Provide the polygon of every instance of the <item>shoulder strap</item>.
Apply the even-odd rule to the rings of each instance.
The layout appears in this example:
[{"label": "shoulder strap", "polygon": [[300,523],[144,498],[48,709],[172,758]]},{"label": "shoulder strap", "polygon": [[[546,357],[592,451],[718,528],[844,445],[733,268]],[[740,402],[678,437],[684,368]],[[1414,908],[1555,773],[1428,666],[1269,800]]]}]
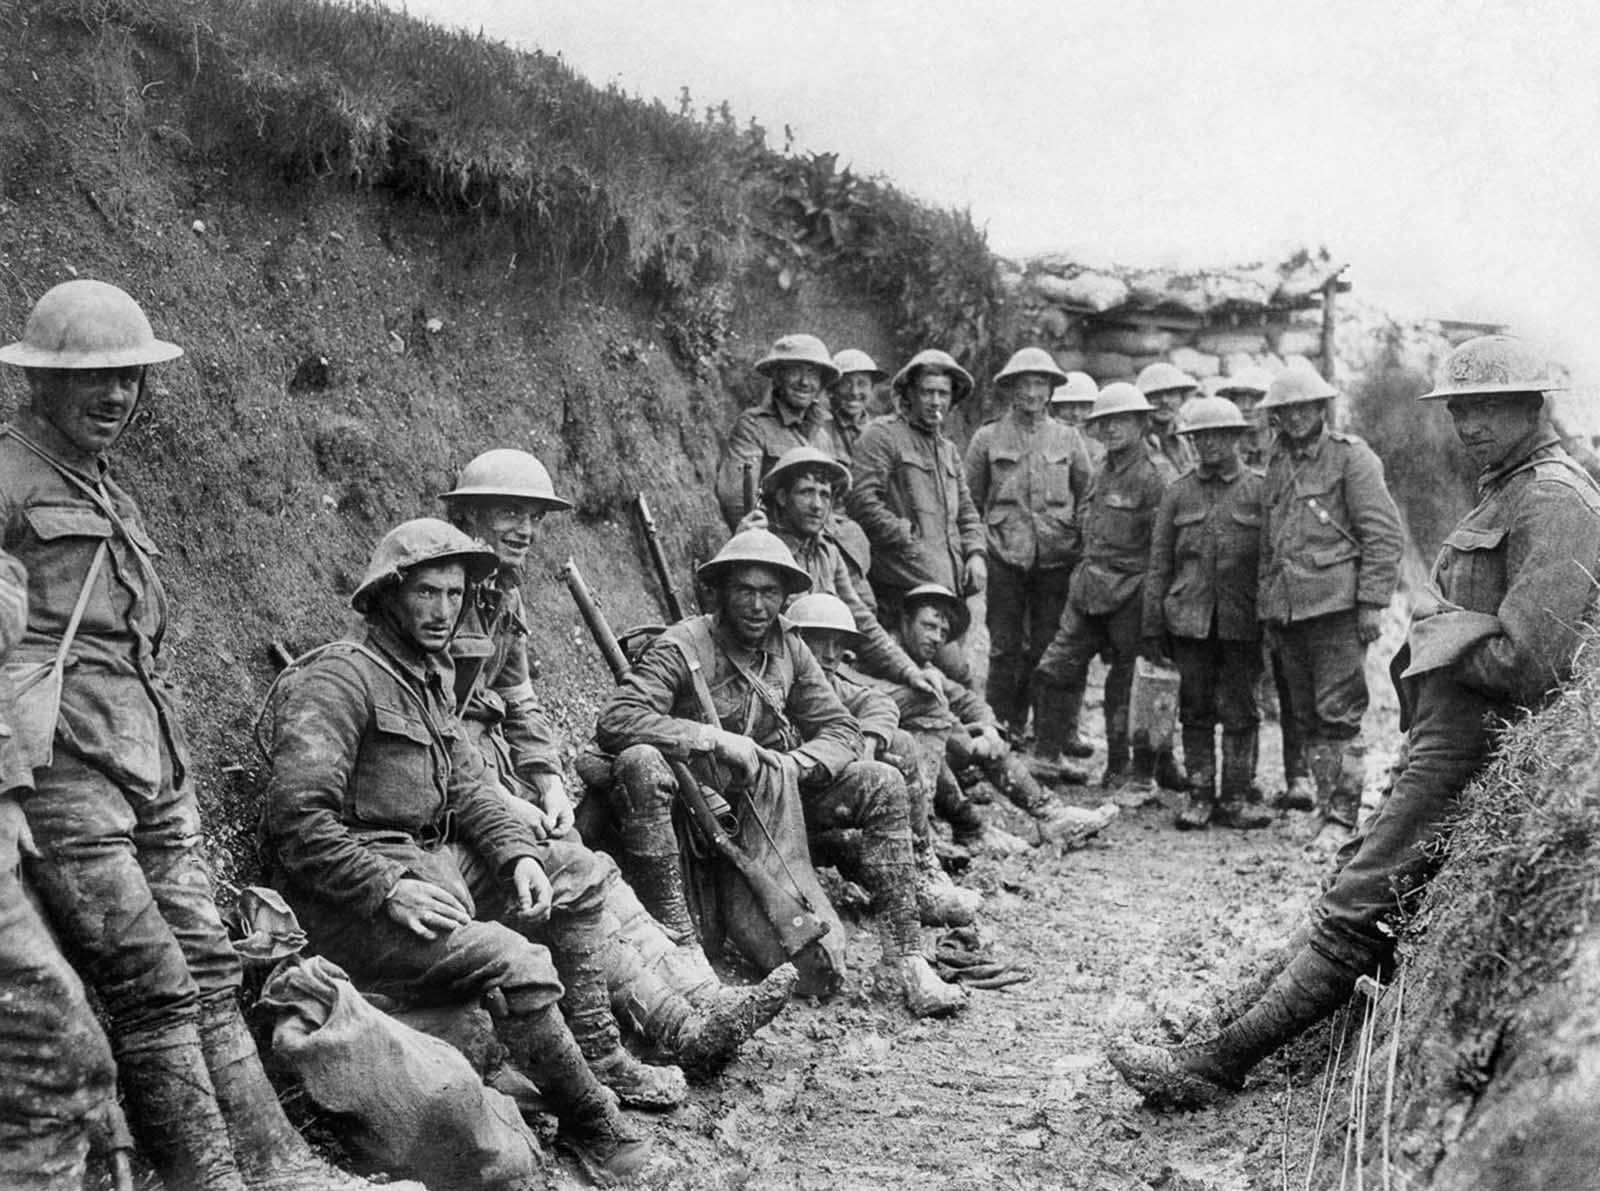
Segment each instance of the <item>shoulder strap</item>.
[{"label": "shoulder strap", "polygon": [[108,551],[107,542],[103,539],[97,547],[59,646],[54,667],[54,679],[58,687],[62,681],[71,644],[74,639],[92,593],[95,582]]},{"label": "shoulder strap", "polygon": [[263,730],[275,696],[282,682],[293,673],[303,668],[322,655],[338,650],[353,651],[363,655],[393,679],[419,711],[430,734],[442,750],[448,753],[448,746],[442,737],[424,700],[389,661],[362,642],[346,640],[335,640],[313,648],[296,657],[276,676],[266,692],[253,724],[253,735],[258,750],[264,758],[270,758],[270,751],[263,738]]}]

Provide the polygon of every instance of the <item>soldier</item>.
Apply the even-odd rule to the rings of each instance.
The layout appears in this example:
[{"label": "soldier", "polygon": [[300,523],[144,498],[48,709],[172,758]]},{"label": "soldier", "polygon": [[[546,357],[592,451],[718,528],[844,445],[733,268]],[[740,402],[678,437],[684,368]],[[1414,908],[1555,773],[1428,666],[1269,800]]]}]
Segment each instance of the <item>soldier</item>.
[{"label": "soldier", "polygon": [[[1261,476],[1243,467],[1238,450],[1250,427],[1237,408],[1223,397],[1204,397],[1193,402],[1179,431],[1194,442],[1198,465],[1166,489],[1156,515],[1143,594],[1142,653],[1153,660],[1175,659],[1180,676],[1179,704],[1185,766],[1190,786],[1187,804],[1176,819],[1179,829],[1205,829],[1214,819],[1224,826],[1250,830],[1268,825],[1273,816],[1246,805],[1254,775],[1258,724],[1254,690],[1262,667],[1255,603],[1261,523]],[[1219,800],[1215,730],[1222,727]]]},{"label": "soldier", "polygon": [[1178,432],[1179,415],[1185,404],[1200,394],[1200,387],[1194,378],[1170,363],[1158,361],[1146,366],[1138,375],[1135,384],[1151,404],[1150,424],[1146,442],[1150,450],[1163,456],[1178,475],[1195,466],[1194,446]]},{"label": "soldier", "polygon": [[18,793],[38,853],[26,867],[68,954],[83,966],[106,1014],[122,1092],[139,1141],[167,1186],[213,1191],[292,1191],[369,1185],[321,1163],[286,1119],[237,1008],[240,962],[226,935],[198,849],[201,827],[187,748],[169,678],[167,599],[155,570],[156,552],[133,500],[111,477],[106,458],[140,404],[147,366],[177,358],[182,349],[155,338],[148,320],[129,294],[104,282],[74,279],[40,297],[19,341],[0,348],[0,361],[24,368],[29,398],[14,422],[0,429],[0,544],[27,569],[29,620],[12,662],[53,662],[70,638],[72,665],[63,668],[58,713],[44,723],[31,789]]},{"label": "soldier", "polygon": [[[15,714],[10,671],[0,671],[0,984],[5,1000],[5,1028],[0,1033],[0,1184],[14,1191],[81,1191],[91,1136],[115,1110],[114,1067],[109,1046],[90,1009],[78,977],[64,959],[25,886],[20,857],[31,846],[16,793],[33,785],[28,759],[15,731],[22,723]],[[0,550],[0,662],[5,659],[27,628],[27,579],[20,564]]]},{"label": "soldier", "polygon": [[1048,411],[1055,420],[1079,430],[1090,458],[1092,471],[1097,475],[1103,464],[1105,449],[1098,439],[1088,434],[1085,421],[1099,392],[1099,386],[1088,373],[1080,371],[1067,371],[1067,381],[1052,392]]},{"label": "soldier", "polygon": [[1405,762],[1390,793],[1362,834],[1341,849],[1339,866],[1317,908],[1308,942],[1296,952],[1260,999],[1211,1041],[1168,1049],[1118,1041],[1109,1057],[1128,1082],[1156,1105],[1194,1105],[1238,1089],[1254,1064],[1343,1004],[1359,977],[1392,963],[1396,938],[1439,863],[1464,790],[1491,761],[1501,724],[1546,701],[1569,676],[1593,600],[1600,553],[1600,493],[1560,447],[1548,420],[1544,395],[1553,385],[1545,362],[1514,338],[1487,336],[1468,340],[1449,354],[1440,383],[1421,400],[1445,402],[1463,446],[1480,468],[1479,501],[1446,539],[1391,673],[1399,676],[1403,720],[1409,727]]},{"label": "soldier", "polygon": [[[943,870],[933,850],[931,832],[931,791],[937,776],[918,764],[918,752],[910,736],[899,728],[899,709],[892,697],[846,663],[846,650],[860,645],[863,637],[849,608],[835,595],[814,591],[796,598],[785,611],[786,618],[798,629],[846,708],[856,717],[864,735],[866,760],[882,760],[897,767],[906,785],[916,867],[916,894],[921,921],[928,926],[959,926],[971,924],[983,899],[976,891],[958,887]],[[811,833],[812,854],[822,863],[843,867],[859,865],[860,833],[847,830]]]},{"label": "soldier", "polygon": [[275,878],[316,949],[344,968],[359,986],[405,999],[464,999],[499,991],[508,1012],[495,1026],[514,1063],[553,1103],[565,1143],[585,1170],[611,1176],[630,1174],[648,1162],[650,1144],[618,1111],[605,1085],[644,1104],[662,1103],[683,1076],[676,1068],[647,1069],[621,1047],[605,979],[600,920],[609,873],[585,847],[536,835],[508,806],[496,779],[458,721],[448,649],[471,585],[491,577],[498,565],[494,553],[445,522],[423,517],[397,526],[380,540],[350,603],[365,618],[362,638],[332,643],[297,660],[267,700],[269,773],[261,828]]},{"label": "soldier", "polygon": [[[1091,430],[1107,447],[1105,466],[1092,487],[1080,520],[1083,542],[1082,558],[1072,575],[1067,603],[1055,636],[1033,672],[1035,757],[1046,765],[1060,738],[1046,734],[1046,726],[1076,724],[1084,693],[1089,663],[1104,650],[1110,653],[1110,670],[1106,678],[1104,708],[1108,758],[1101,785],[1111,787],[1130,779],[1145,784],[1157,776],[1158,759],[1147,741],[1134,742],[1130,774],[1129,703],[1134,664],[1138,655],[1143,610],[1141,590],[1148,559],[1151,525],[1163,492],[1174,476],[1163,455],[1152,455],[1144,446],[1151,406],[1139,389],[1124,381],[1104,386],[1088,418]],[[1182,779],[1168,751],[1161,752],[1162,784],[1181,789]]]},{"label": "soldier", "polygon": [[876,385],[887,379],[887,375],[866,352],[856,349],[845,349],[835,354],[832,362],[839,375],[829,388],[830,419],[828,425],[832,456],[845,468],[853,471],[856,444],[871,415],[870,408]]},{"label": "soldier", "polygon": [[849,512],[865,531],[874,550],[870,577],[886,626],[895,624],[905,592],[923,583],[935,583],[968,595],[982,591],[988,578],[981,518],[971,497],[957,447],[942,432],[951,409],[972,392],[972,377],[944,351],[929,349],[918,353],[895,376],[891,386],[898,405],[897,412],[871,421],[857,442],[854,484],[847,498]]},{"label": "soldier", "polygon": [[[972,780],[984,778],[1034,821],[1037,836],[1033,846],[1048,843],[1071,847],[1103,827],[1111,816],[1102,811],[1087,812],[1055,802],[1012,751],[991,708],[980,697],[943,672],[933,670],[942,687],[935,697],[900,686],[885,686],[900,708],[901,723],[915,736],[932,743],[937,755],[942,753],[949,770]],[[947,643],[959,639],[969,625],[967,606],[952,591],[935,584],[925,584],[906,593],[896,635],[912,659],[929,666]],[[957,844],[1006,853],[1024,850],[1017,837],[985,823],[952,778],[936,786],[936,810],[951,823]]]},{"label": "soldier", "polygon": [[[861,760],[863,742],[859,726],[840,702],[810,650],[779,614],[786,598],[809,589],[810,579],[779,540],[761,529],[737,533],[697,574],[716,593],[717,611],[673,625],[652,643],[598,717],[597,743],[616,758],[610,796],[620,823],[622,867],[650,912],[670,930],[692,928],[671,814],[677,785],[664,754],[691,761],[716,775],[726,766],[730,802],[761,808],[774,852],[805,868],[804,832],[852,826],[862,832],[861,876],[876,909],[886,972],[915,1016],[943,1015],[964,1007],[965,991],[941,980],[921,954],[907,801],[899,773],[886,764]],[[801,839],[782,838],[797,826]]]},{"label": "soldier", "polygon": [[[477,456],[462,470],[457,487],[441,496],[454,526],[494,551],[499,562],[494,575],[471,591],[449,648],[455,664],[455,697],[463,728],[534,836],[583,847],[573,830],[573,810],[563,777],[559,734],[536,696],[520,587],[535,528],[547,512],[570,509],[572,504],[554,493],[549,474],[537,458],[517,449],[496,449]],[[607,880],[602,930],[613,941],[606,951],[607,980],[614,1010],[638,1034],[684,1065],[700,1071],[729,1061],[748,1037],[778,1014],[786,1003],[797,973],[783,965],[759,985],[744,989],[724,988],[694,938],[672,940],[644,910],[625,881]],[[646,1081],[619,1088],[633,1104],[654,1093],[659,1107],[681,1102],[687,1090],[668,1083],[656,1084],[651,1069],[630,1068],[617,1075],[646,1076]],[[609,872],[615,865],[603,852],[592,858]]]},{"label": "soldier", "polygon": [[[1069,578],[1079,550],[1078,511],[1091,480],[1090,462],[1079,431],[1048,418],[1044,411],[1054,387],[1067,381],[1047,352],[1027,347],[1015,353],[994,380],[998,389],[1010,401],[1007,413],[974,433],[965,456],[966,479],[985,526],[988,567],[987,618],[990,640],[987,700],[1016,741],[1022,740],[1030,709],[1028,678],[1059,622]],[[1088,779],[1087,772],[1073,772],[1066,779],[1080,783]],[[1052,747],[1053,763],[1060,767],[1059,745]]]},{"label": "soldier", "polygon": [[798,445],[827,446],[829,441],[824,409],[820,399],[823,389],[841,376],[821,340],[809,334],[788,334],[776,340],[768,354],[756,363],[755,370],[770,381],[769,395],[760,405],[742,411],[728,440],[718,472],[717,494],[727,525],[734,528],[748,510],[744,507],[743,464],[752,464],[758,482],[784,452]]},{"label": "soldier", "polygon": [[1287,688],[1288,704],[1280,713],[1293,716],[1316,788],[1321,816],[1337,831],[1354,829],[1359,814],[1365,767],[1360,729],[1368,698],[1365,676],[1366,649],[1380,634],[1383,613],[1396,587],[1401,548],[1400,515],[1385,485],[1381,461],[1362,439],[1327,426],[1327,408],[1338,393],[1309,367],[1289,368],[1274,379],[1262,407],[1278,421],[1263,496],[1266,522],[1262,541],[1258,611]]},{"label": "soldier", "polygon": [[1265,414],[1260,407],[1271,385],[1271,374],[1260,365],[1252,365],[1242,370],[1238,375],[1219,378],[1211,391],[1213,395],[1232,401],[1248,424],[1248,429],[1240,438],[1240,459],[1247,468],[1261,470],[1265,468],[1270,429],[1264,424]]}]

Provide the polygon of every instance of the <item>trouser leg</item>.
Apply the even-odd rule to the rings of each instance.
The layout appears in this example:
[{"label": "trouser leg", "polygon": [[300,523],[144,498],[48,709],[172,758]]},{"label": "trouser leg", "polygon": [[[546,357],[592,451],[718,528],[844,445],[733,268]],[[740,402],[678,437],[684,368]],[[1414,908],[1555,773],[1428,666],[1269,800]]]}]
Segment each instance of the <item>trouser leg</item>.
[{"label": "trouser leg", "polygon": [[688,907],[679,844],[671,818],[677,783],[667,762],[655,748],[641,745],[628,748],[616,758],[611,792],[620,824],[620,863],[624,874],[649,912],[674,939],[681,942],[696,938],[694,923]]},{"label": "trouser leg", "polygon": [[850,764],[832,784],[802,793],[808,831],[822,831],[847,825],[861,829],[860,880],[871,895],[886,958],[914,954],[920,949],[919,921],[915,898],[914,871],[906,794],[903,780],[892,767],[875,761]]},{"label": "trouser leg", "polygon": [[[1078,710],[1082,705],[1090,661],[1107,646],[1108,636],[1103,618],[1089,616],[1078,611],[1069,603],[1064,607],[1056,634],[1045,649],[1033,673],[1034,690],[1048,701],[1047,714],[1072,721],[1062,732],[1059,751],[1067,751],[1075,730]],[[1126,767],[1127,744],[1125,708],[1120,737],[1114,737],[1107,695],[1108,771],[1120,771]],[[1131,682],[1131,668],[1127,677]]]},{"label": "trouser leg", "polygon": [[986,588],[987,606],[986,621],[990,636],[987,700],[1001,723],[1019,730],[1027,714],[1026,692],[1028,676],[1025,659],[1024,636],[1028,611],[1028,572],[1012,566],[1000,558],[992,558],[990,564],[988,584]]},{"label": "trouser leg", "polygon": [[1130,740],[1129,717],[1132,681],[1139,643],[1141,609],[1136,598],[1103,619],[1104,644],[1110,655],[1110,664],[1105,683],[1105,717],[1108,745],[1108,770],[1114,744],[1119,752],[1133,748],[1132,775],[1136,780],[1152,780],[1154,775],[1155,755],[1147,739],[1142,742]]}]

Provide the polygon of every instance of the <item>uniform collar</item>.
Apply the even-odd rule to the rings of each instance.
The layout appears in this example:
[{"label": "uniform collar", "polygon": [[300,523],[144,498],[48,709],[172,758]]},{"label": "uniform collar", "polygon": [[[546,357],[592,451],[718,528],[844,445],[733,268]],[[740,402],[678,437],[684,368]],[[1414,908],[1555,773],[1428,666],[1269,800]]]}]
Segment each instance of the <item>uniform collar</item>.
[{"label": "uniform collar", "polygon": [[1306,444],[1302,446],[1295,444],[1285,435],[1280,437],[1284,450],[1289,457],[1297,462],[1316,459],[1320,455],[1322,448],[1328,437],[1329,432],[1325,423],[1318,434]]},{"label": "uniform collar", "polygon": [[382,619],[375,616],[367,619],[367,643],[393,662],[403,673],[417,682],[420,687],[435,689],[441,693],[453,684],[453,666],[446,651],[438,655],[425,653],[409,640],[404,638]]},{"label": "uniform collar", "polygon": [[1115,474],[1119,474],[1130,469],[1142,459],[1147,457],[1147,445],[1142,441],[1137,441],[1118,453],[1108,451],[1105,457],[1105,471]]},{"label": "uniform collar", "polygon": [[748,647],[739,642],[724,625],[720,613],[712,619],[712,635],[718,647],[733,658],[751,658],[760,659],[775,651],[775,644],[781,635],[780,620],[775,620],[763,641],[756,647]]},{"label": "uniform collar", "polygon": [[17,412],[14,428],[55,462],[76,472],[95,483],[102,482],[109,469],[103,454],[87,454],[68,439],[50,422],[25,407]]},{"label": "uniform collar", "polygon": [[792,413],[778,402],[773,394],[769,392],[765,402],[765,410],[785,428],[792,429],[806,425],[815,425],[819,419],[816,402],[803,413],[798,415]]},{"label": "uniform collar", "polygon": [[1202,482],[1232,483],[1243,470],[1243,466],[1239,458],[1235,457],[1225,463],[1221,468],[1214,470],[1207,470],[1203,464],[1195,463],[1195,473]]},{"label": "uniform collar", "polygon": [[1549,452],[1560,445],[1560,437],[1550,426],[1537,426],[1507,454],[1505,461],[1483,471],[1478,478],[1478,488],[1481,493],[1498,486],[1513,473],[1524,466],[1537,455]]}]

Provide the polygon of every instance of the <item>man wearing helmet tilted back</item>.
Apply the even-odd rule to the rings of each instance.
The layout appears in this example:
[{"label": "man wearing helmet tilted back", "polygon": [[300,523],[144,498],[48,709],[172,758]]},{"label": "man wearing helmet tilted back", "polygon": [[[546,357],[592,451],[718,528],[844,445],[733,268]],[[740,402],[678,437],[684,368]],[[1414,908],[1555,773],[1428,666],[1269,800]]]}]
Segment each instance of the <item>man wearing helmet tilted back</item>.
[{"label": "man wearing helmet tilted back", "polygon": [[1464,342],[1448,357],[1439,384],[1421,400],[1444,402],[1466,451],[1480,468],[1478,503],[1447,536],[1413,615],[1406,643],[1391,668],[1401,695],[1402,727],[1408,729],[1406,759],[1389,796],[1362,833],[1340,850],[1338,867],[1316,908],[1309,937],[1256,1002],[1211,1041],[1168,1049],[1119,1040],[1110,1051],[1114,1067],[1155,1106],[1191,1106],[1239,1089],[1252,1066],[1343,1004],[1362,974],[1379,971],[1394,960],[1396,940],[1442,857],[1464,791],[1492,759],[1501,724],[1545,703],[1570,675],[1594,599],[1600,550],[1600,492],[1562,449],[1547,417],[1545,392],[1553,387],[1546,362],[1516,339],[1489,335]]},{"label": "man wearing helmet tilted back", "polygon": [[305,1191],[369,1185],[322,1164],[287,1121],[236,1006],[241,966],[221,920],[199,849],[201,824],[187,746],[169,677],[168,606],[155,566],[159,556],[132,497],[112,479],[105,454],[120,440],[144,393],[147,367],[180,357],[183,349],[156,338],[144,312],[126,292],[105,282],[74,279],[40,297],[19,341],[0,347],[0,362],[23,368],[29,395],[15,421],[0,429],[0,545],[28,569],[28,623],[11,661],[36,668],[70,652],[55,710],[32,740],[33,789],[19,794],[38,853],[27,870],[68,950],[81,959],[105,1012],[122,1090],[137,1140],[168,1185],[219,1191]]}]

